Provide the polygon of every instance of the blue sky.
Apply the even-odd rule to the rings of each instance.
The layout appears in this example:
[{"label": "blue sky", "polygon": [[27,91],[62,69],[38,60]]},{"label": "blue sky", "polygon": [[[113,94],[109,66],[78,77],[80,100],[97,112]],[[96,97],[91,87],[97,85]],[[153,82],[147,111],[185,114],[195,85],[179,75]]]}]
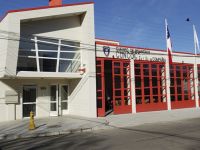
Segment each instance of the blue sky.
[{"label": "blue sky", "polygon": [[[95,4],[95,27],[96,37],[101,38],[116,40],[120,41],[121,45],[128,45],[133,46],[155,48],[162,49],[166,49],[165,32],[164,19],[167,18],[168,20],[169,28],[173,44],[173,50],[178,51],[193,52],[194,50],[192,24],[185,21],[188,16],[196,26],[197,33],[198,33],[200,37],[200,21],[199,17],[200,11],[199,7],[200,5],[200,0],[94,0]],[[9,10],[14,9],[42,6],[48,5],[48,0],[0,0],[0,14],[2,17],[4,13]],[[89,0],[63,0],[63,3],[72,3],[88,1]]]}]

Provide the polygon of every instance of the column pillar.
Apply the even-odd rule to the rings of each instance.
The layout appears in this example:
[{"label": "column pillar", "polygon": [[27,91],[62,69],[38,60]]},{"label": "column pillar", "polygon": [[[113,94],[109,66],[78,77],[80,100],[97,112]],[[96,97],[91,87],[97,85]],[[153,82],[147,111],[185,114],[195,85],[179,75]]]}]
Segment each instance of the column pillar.
[{"label": "column pillar", "polygon": [[199,83],[198,80],[198,69],[196,61],[196,57],[195,59],[194,68],[194,79],[195,93],[195,98],[196,108],[199,108],[199,101],[198,88]]},{"label": "column pillar", "polygon": [[131,78],[131,87],[132,101],[132,113],[136,113],[136,101],[135,86],[135,78],[134,65],[134,61],[135,60],[131,59],[130,64]]},{"label": "column pillar", "polygon": [[171,110],[171,101],[170,86],[170,69],[168,57],[166,57],[166,65],[165,63],[166,67],[166,83],[167,97],[167,109],[170,110]]}]

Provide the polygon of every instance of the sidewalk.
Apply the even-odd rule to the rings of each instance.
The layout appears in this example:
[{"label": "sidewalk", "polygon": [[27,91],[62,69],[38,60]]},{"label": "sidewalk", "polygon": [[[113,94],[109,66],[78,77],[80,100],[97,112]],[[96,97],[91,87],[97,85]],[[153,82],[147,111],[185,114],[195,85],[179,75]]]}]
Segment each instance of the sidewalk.
[{"label": "sidewalk", "polygon": [[60,117],[56,117],[40,118],[35,120],[36,128],[35,130],[31,131],[28,130],[29,125],[29,121],[28,119],[12,121],[10,122],[0,123],[0,140],[7,139],[11,139],[9,140],[20,138],[34,137],[49,136],[54,135],[69,134],[77,132],[87,132],[95,130],[106,129],[126,127],[135,126],[148,123],[152,123],[172,121],[177,121],[187,119],[196,118],[200,118],[200,109],[192,108],[188,109],[181,109],[169,111],[149,112],[140,113],[134,114],[114,115],[110,115],[106,117],[102,118],[92,118],[94,119],[88,118],[80,117],[69,115]]}]

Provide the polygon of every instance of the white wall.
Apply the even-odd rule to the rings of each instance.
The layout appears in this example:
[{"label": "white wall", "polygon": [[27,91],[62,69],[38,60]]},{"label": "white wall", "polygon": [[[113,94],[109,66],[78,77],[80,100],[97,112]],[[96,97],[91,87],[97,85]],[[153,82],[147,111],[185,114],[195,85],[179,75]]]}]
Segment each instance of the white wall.
[{"label": "white wall", "polygon": [[[37,118],[44,117],[48,117],[50,114],[50,86],[53,85],[61,85],[61,84],[65,85],[69,85],[69,84],[68,80],[60,79],[61,80],[43,79],[6,79],[0,81],[0,86],[2,89],[0,92],[0,113],[6,115],[1,115],[0,118],[0,122],[2,121],[6,121],[18,119],[22,119],[23,118],[22,113],[22,102],[23,86],[26,85],[36,85],[37,89],[36,108],[36,116]],[[17,104],[5,104],[5,91],[7,91],[8,90],[12,90],[16,91],[19,95],[19,100]]]},{"label": "white wall", "polygon": [[21,35],[33,35],[44,36],[54,38],[67,39],[79,41],[81,40],[81,23],[80,16],[67,16],[65,17],[57,18],[38,20],[34,21],[22,22],[21,25]]},{"label": "white wall", "polygon": [[4,33],[1,32],[4,31],[4,32],[8,31],[8,18],[6,18],[0,22],[0,31],[1,29],[0,34],[0,36],[5,38],[0,39],[0,77],[3,77],[6,64],[7,47],[8,42],[7,37],[8,39],[8,34]]},{"label": "white wall", "polygon": [[[72,93],[72,96],[70,97],[71,101],[70,108],[70,114],[91,117],[97,117],[96,95],[96,78],[95,67],[96,69],[95,62],[95,46],[94,48],[95,43],[94,20],[94,9],[93,5],[90,5],[82,23],[82,36],[81,43],[85,43],[80,46],[85,47],[85,49],[82,49],[83,53],[83,64],[85,64],[86,72],[82,79],[78,84],[77,81],[73,81],[71,80],[70,84],[73,85],[77,85]],[[89,45],[85,45],[86,42]]]},{"label": "white wall", "polygon": [[[69,101],[69,113],[75,115],[90,117],[97,117],[96,113],[96,85],[95,62],[95,51],[94,46],[95,42],[94,23],[94,9],[93,4],[89,4],[85,5],[77,5],[68,7],[50,8],[52,9],[35,10],[23,12],[10,13],[4,19],[8,25],[8,31],[20,33],[36,34],[38,35],[50,37],[61,38],[79,41],[85,43],[80,45],[84,47],[88,47],[92,50],[86,50],[89,48],[82,49],[82,61],[86,70],[86,72],[81,80],[77,80],[71,79],[69,83],[71,93]],[[10,71],[8,75],[16,75],[17,58],[19,45],[19,42],[13,41],[9,41],[7,51],[6,67]],[[46,92],[38,90],[38,95],[37,102],[38,100],[37,115],[38,117],[49,116],[49,106],[45,104],[49,102],[48,95],[49,91],[47,90]],[[42,80],[37,81],[33,80],[21,80],[14,79],[11,84],[9,80],[2,82],[3,80],[0,81],[1,83],[0,87],[7,86],[9,90],[13,85],[17,85],[20,90],[22,89],[22,84],[29,84],[29,85],[34,83],[40,86],[46,86],[50,83],[45,83],[49,81],[42,82]],[[20,103],[14,107],[16,108],[16,119],[22,118],[22,107]],[[1,105],[3,112],[9,112],[5,110],[6,107],[5,104]],[[54,83],[60,83],[55,78]],[[15,115],[10,113],[11,116]],[[86,45],[84,44],[88,44],[91,46]],[[4,89],[2,92],[5,93]],[[84,15],[79,15],[84,13]],[[22,23],[20,27],[20,22]],[[6,120],[11,120],[7,118]]]}]

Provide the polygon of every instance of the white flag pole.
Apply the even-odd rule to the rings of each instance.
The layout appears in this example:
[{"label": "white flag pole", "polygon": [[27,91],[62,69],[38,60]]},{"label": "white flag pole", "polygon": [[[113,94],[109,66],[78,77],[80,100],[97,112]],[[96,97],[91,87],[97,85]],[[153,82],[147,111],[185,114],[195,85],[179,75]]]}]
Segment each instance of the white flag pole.
[{"label": "white flag pole", "polygon": [[195,65],[194,69],[195,73],[194,72],[195,76],[195,81],[197,85],[196,86],[197,90],[195,91],[196,99],[195,97],[196,104],[197,109],[199,106],[199,99],[198,90],[199,86],[198,88],[199,83],[198,79],[198,75],[197,71],[198,73],[197,61],[197,59],[196,61],[198,54],[197,56],[197,51],[199,51],[199,43],[197,34],[196,29],[194,23],[193,26],[193,30],[194,38],[194,42],[195,56],[194,55],[195,59]]},{"label": "white flag pole", "polygon": [[195,25],[193,23],[193,27],[194,39],[194,45],[195,51],[195,55],[197,55],[197,49],[199,52],[199,42],[196,30]]}]

